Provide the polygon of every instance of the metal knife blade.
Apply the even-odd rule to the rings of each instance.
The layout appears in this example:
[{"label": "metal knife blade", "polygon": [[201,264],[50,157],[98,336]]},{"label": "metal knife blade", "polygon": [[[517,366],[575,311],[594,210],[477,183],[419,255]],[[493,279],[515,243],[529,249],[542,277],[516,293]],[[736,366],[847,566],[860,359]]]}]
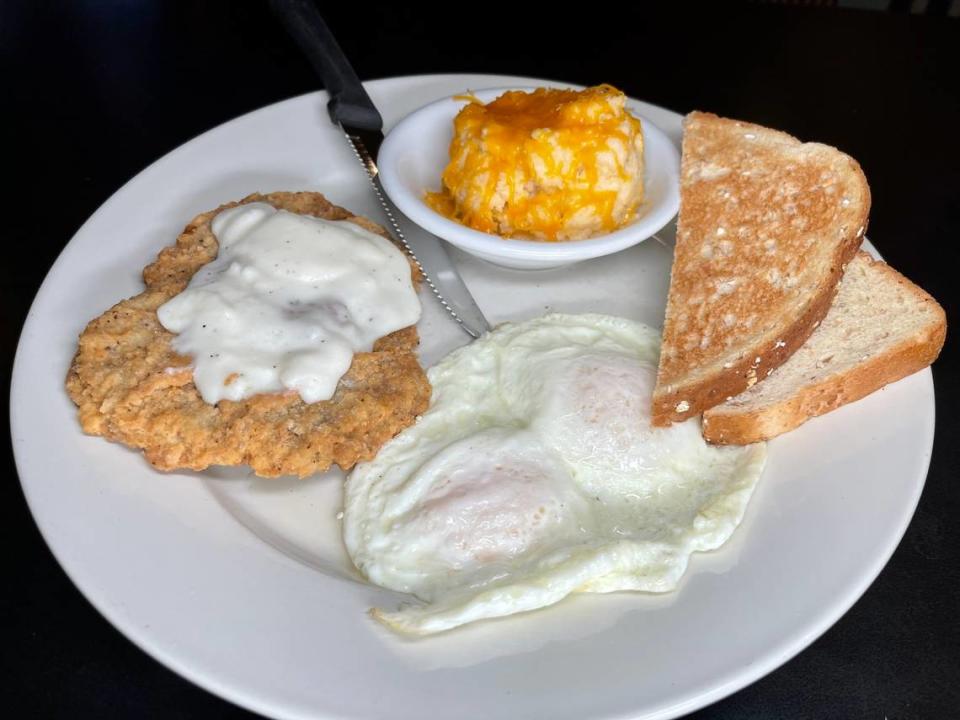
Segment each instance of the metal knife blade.
[{"label": "metal knife blade", "polygon": [[392,231],[411,259],[419,268],[427,285],[440,303],[466,333],[475,338],[490,330],[490,326],[449,257],[440,239],[411,222],[392,203],[382,188],[376,163],[376,157],[383,139],[382,118],[322,17],[311,0],[270,0],[273,10],[321,77],[330,96],[328,111],[333,122],[341,128],[367,174]]},{"label": "metal knife blade", "polygon": [[[490,330],[489,324],[467,288],[438,238],[410,222],[395,206],[383,190],[374,158],[383,139],[382,132],[349,127],[341,123],[341,128],[366,172],[389,223],[389,227],[423,275],[425,282],[440,303],[468,334],[475,338]],[[411,244],[416,244],[416,253]]]}]

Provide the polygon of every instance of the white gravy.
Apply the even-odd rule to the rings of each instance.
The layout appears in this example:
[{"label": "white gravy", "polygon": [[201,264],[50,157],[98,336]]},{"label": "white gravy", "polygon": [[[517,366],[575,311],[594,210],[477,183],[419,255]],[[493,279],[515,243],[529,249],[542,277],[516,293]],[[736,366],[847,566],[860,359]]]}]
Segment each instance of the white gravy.
[{"label": "white gravy", "polygon": [[172,344],[175,352],[193,357],[194,381],[205,402],[213,404],[222,399],[239,400],[261,393],[296,391],[307,404],[329,399],[351,364],[354,352],[370,351],[376,339],[417,322],[421,311],[406,257],[391,242],[348,221],[331,221],[277,210],[267,203],[248,203],[218,213],[211,226],[220,246],[217,258],[197,271],[186,289],[156,310],[161,324],[176,335]]}]

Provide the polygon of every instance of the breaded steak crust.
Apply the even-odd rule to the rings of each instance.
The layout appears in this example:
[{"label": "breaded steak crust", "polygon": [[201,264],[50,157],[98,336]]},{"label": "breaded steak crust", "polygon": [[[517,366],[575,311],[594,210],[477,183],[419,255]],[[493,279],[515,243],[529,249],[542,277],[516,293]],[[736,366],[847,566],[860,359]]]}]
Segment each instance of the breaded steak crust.
[{"label": "breaded steak crust", "polygon": [[[161,250],[156,261],[144,269],[145,292],[119,303],[87,325],[81,336],[65,385],[76,406],[83,431],[142,449],[147,460],[158,469],[203,469],[211,465],[249,465],[259,476],[310,475],[336,464],[345,469],[373,457],[382,445],[427,409],[431,388],[414,352],[419,340],[415,327],[407,327],[378,340],[370,353],[357,353],[330,400],[306,405],[296,393],[261,394],[239,402],[224,400],[214,405],[205,404],[193,382],[190,358],[178,354],[171,349],[172,334],[159,323],[156,308],[183,290],[197,270],[215,258],[219,247],[209,224],[218,212],[241,203],[262,201],[284,210],[332,220],[348,220],[389,238],[381,227],[328,202],[321,194],[280,192],[263,195],[255,194],[198,216],[188,224],[174,245]],[[419,273],[411,266],[415,284],[419,283]]]}]

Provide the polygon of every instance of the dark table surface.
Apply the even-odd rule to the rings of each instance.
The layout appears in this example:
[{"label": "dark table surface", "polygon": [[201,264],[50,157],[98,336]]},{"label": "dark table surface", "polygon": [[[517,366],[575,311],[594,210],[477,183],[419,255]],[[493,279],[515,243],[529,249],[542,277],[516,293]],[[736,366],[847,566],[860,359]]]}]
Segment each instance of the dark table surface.
[{"label": "dark table surface", "polygon": [[[950,3],[931,3],[927,16],[910,15],[895,1],[890,12],[770,4],[693,6],[679,3],[667,9],[638,2],[630,11],[581,13],[542,6],[526,14],[515,5],[478,11],[470,22],[450,13],[339,4],[326,10],[327,19],[362,78],[433,72],[485,72],[548,77],[576,83],[612,82],[633,96],[682,112],[698,108],[761,123],[839,147],[860,160],[874,192],[869,237],[892,264],[940,299],[950,319],[957,317],[956,242],[960,232],[960,19],[946,17]],[[46,270],[82,222],[133,174],[193,136],[248,110],[317,88],[319,83],[259,2],[126,2],[0,3],[0,36],[3,140],[8,209],[0,309],[5,369],[9,373],[20,326]],[[691,718],[944,718],[960,716],[960,625],[957,621],[960,556],[958,344],[950,337],[935,368],[937,427],[932,467],[916,514],[893,559],[858,603],[829,631],[784,667]],[[3,500],[6,579],[1,597],[3,705],[18,717],[240,718],[252,715],[202,691],[150,659],[109,625],[72,586],[47,549],[28,514],[8,448]]]}]

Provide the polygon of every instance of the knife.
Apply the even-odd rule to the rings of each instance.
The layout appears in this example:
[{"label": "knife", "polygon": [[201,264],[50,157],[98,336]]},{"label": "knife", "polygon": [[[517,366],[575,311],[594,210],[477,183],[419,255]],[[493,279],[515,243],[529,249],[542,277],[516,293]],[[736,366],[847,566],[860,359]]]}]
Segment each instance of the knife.
[{"label": "knife", "polygon": [[273,10],[313,67],[321,77],[330,96],[328,111],[332,122],[340,127],[368,176],[391,229],[407,253],[423,274],[424,280],[441,305],[468,334],[475,338],[490,330],[490,326],[449,257],[440,239],[417,226],[402,214],[389,199],[380,182],[376,159],[383,137],[382,118],[322,17],[311,0],[270,0]]}]

